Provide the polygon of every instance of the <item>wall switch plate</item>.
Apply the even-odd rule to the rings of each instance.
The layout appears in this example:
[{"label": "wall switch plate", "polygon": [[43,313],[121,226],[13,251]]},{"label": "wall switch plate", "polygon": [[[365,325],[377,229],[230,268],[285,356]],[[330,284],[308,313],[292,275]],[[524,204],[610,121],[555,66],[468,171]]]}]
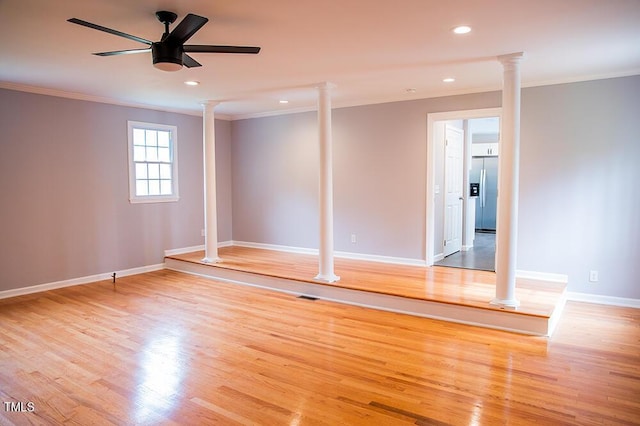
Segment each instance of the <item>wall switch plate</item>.
[{"label": "wall switch plate", "polygon": [[356,234],[351,234],[351,243],[354,243],[354,245],[357,241]]},{"label": "wall switch plate", "polygon": [[598,271],[592,270],[591,270],[589,274],[589,281],[592,282],[597,282],[598,280]]},{"label": "wall switch plate", "polygon": [[202,229],[201,232],[201,236],[204,237],[205,235],[205,229]]}]

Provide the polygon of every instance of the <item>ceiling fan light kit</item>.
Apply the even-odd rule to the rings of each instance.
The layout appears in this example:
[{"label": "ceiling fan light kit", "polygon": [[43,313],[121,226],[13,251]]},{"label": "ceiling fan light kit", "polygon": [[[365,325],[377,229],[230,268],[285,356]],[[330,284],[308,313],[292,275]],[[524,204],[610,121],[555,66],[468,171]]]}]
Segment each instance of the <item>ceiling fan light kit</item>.
[{"label": "ceiling fan light kit", "polygon": [[184,66],[190,68],[202,66],[198,62],[186,53],[231,53],[256,54],[260,52],[260,47],[244,46],[189,45],[183,44],[203,26],[208,22],[208,18],[189,13],[170,33],[168,28],[177,18],[177,14],[167,11],[158,11],[155,16],[166,27],[160,41],[155,42],[75,18],[68,19],[69,22],[139,42],[150,46],[145,49],[122,50],[118,51],[93,53],[99,56],[111,56],[136,53],[151,52],[154,67],[164,71],[178,71]]},{"label": "ceiling fan light kit", "polygon": [[155,68],[165,71],[179,71],[183,66],[183,53],[181,46],[177,46],[159,43],[152,43],[151,49],[153,60],[153,64]]}]

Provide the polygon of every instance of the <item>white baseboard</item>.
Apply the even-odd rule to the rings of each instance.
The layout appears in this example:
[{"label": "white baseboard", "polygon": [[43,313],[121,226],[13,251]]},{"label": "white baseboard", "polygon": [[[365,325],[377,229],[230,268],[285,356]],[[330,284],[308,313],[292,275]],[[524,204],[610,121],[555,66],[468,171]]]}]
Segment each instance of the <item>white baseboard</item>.
[{"label": "white baseboard", "polygon": [[[369,261],[402,265],[419,266],[426,266],[426,261],[419,259],[404,258],[378,255],[363,254],[339,251],[335,251],[333,256],[340,258]],[[318,255],[319,251],[318,249],[295,247],[269,244],[238,241],[234,240],[232,245],[243,247],[256,248],[280,251],[301,254],[305,254]]]},{"label": "white baseboard", "polygon": [[99,274],[42,284],[20,288],[0,291],[0,299],[13,297],[52,290],[71,286],[80,285],[111,279],[114,272],[116,273],[116,277],[121,277],[155,271],[164,269],[164,263],[161,264],[151,265],[123,270]]},{"label": "white baseboard", "polygon": [[165,250],[164,252],[164,256],[170,256],[183,254],[197,251],[201,251],[205,249],[205,245],[197,245],[199,246],[194,246],[181,248]]},{"label": "white baseboard", "polygon": [[520,270],[516,270],[516,277],[521,278],[539,280],[553,282],[564,283],[568,283],[568,276],[563,274],[550,273],[542,272],[530,271]]},{"label": "white baseboard", "polygon": [[568,292],[567,295],[568,300],[572,301],[592,303],[609,305],[636,308],[640,308],[640,299],[625,298],[584,293],[574,292]]},{"label": "white baseboard", "polygon": [[233,240],[231,245],[242,247],[262,249],[279,251],[292,253],[303,254],[318,255],[319,251],[318,249],[305,248],[289,246],[270,244],[249,242],[243,241],[239,241]]},{"label": "white baseboard", "polygon": [[390,256],[374,255],[336,251],[335,254],[336,257],[356,260],[360,260],[377,262],[393,264],[415,266],[426,266],[425,260],[408,258],[392,257]]},{"label": "white baseboard", "polygon": [[[205,250],[205,245],[199,245],[195,246],[173,249],[169,249],[164,251],[164,256],[170,256],[183,254],[197,251],[201,251]],[[222,242],[218,242],[218,248],[226,247],[234,245],[232,240]]]}]

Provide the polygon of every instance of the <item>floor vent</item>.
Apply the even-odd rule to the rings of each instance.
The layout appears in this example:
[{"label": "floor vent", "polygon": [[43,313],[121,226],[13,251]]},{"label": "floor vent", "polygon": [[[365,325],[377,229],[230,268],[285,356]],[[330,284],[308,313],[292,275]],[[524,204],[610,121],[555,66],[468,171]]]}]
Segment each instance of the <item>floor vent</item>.
[{"label": "floor vent", "polygon": [[314,301],[317,300],[317,297],[309,296],[305,295],[301,295],[297,297],[300,299],[302,299]]}]

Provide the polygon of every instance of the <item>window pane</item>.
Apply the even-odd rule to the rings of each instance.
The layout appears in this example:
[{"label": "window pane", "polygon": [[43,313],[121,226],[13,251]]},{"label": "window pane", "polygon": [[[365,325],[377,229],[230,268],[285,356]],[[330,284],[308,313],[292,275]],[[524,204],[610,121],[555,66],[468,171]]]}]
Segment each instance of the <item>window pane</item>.
[{"label": "window pane", "polygon": [[133,147],[134,155],[134,162],[144,162],[146,158],[145,149],[145,147],[141,146],[135,146]]},{"label": "window pane", "polygon": [[157,146],[157,131],[151,130],[146,130],[146,145],[149,146]]},{"label": "window pane", "polygon": [[169,180],[162,180],[160,181],[161,185],[161,195],[171,195],[172,193],[172,188],[171,181]]},{"label": "window pane", "polygon": [[136,180],[136,195],[139,196],[144,196],[148,195],[148,181],[146,180]]},{"label": "window pane", "polygon": [[169,142],[170,138],[169,137],[170,133],[165,131],[159,131],[157,137],[158,146],[163,147],[169,147]]},{"label": "window pane", "polygon": [[177,201],[178,177],[174,172],[177,145],[176,126],[128,121],[130,160],[129,169],[133,183],[131,190],[130,199],[131,203],[148,202]]},{"label": "window pane", "polygon": [[151,179],[156,179],[160,178],[160,173],[159,164],[148,164],[148,178]]},{"label": "window pane", "polygon": [[158,161],[167,163],[171,162],[170,153],[170,152],[169,148],[158,148]]},{"label": "window pane", "polygon": [[162,179],[170,179],[172,178],[172,174],[171,165],[169,164],[160,164],[160,176],[158,176]]},{"label": "window pane", "polygon": [[140,129],[134,128],[133,131],[133,144],[136,145],[145,145],[145,133],[144,129]]},{"label": "window pane", "polygon": [[149,183],[149,195],[160,195],[160,184],[159,186],[160,181],[158,180],[150,180]]},{"label": "window pane", "polygon": [[154,147],[147,147],[146,150],[146,161],[153,162],[158,161],[158,148]]},{"label": "window pane", "polygon": [[136,179],[145,179],[148,177],[147,174],[147,164],[145,163],[137,163],[135,166],[136,170],[135,175]]}]

